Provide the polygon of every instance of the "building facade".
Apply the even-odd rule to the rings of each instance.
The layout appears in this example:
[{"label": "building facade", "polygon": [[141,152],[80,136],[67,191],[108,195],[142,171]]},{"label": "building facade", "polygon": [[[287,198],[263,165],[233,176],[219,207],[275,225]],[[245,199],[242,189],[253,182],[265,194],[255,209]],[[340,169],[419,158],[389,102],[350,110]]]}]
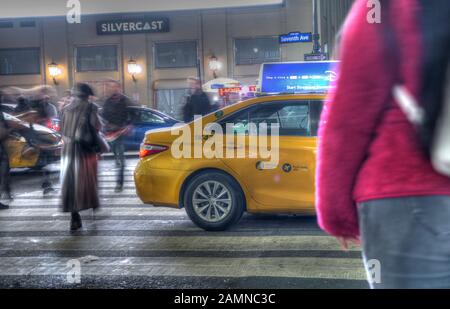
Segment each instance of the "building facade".
[{"label": "building facade", "polygon": [[333,54],[335,47],[335,39],[341,28],[347,14],[351,7],[353,0],[320,0],[319,4],[320,10],[320,15],[319,19],[321,32],[321,39],[322,45],[325,51],[331,55]]},{"label": "building facade", "polygon": [[[199,75],[204,83],[219,76],[234,79],[245,85],[256,85],[261,62],[292,61],[303,61],[304,54],[312,52],[312,43],[279,44],[279,35],[294,32],[312,32],[312,0],[287,0],[278,5],[268,5],[252,7],[158,12],[146,13],[107,14],[83,15],[80,23],[69,24],[64,16],[0,19],[0,88],[8,86],[30,87],[41,84],[54,84],[49,65],[54,64],[62,71],[55,79],[55,87],[60,95],[77,82],[87,82],[94,86],[99,96],[103,93],[105,79],[115,79],[122,83],[124,91],[141,104],[159,109],[170,114],[176,114],[186,89],[186,77]],[[347,4],[335,12],[325,3],[321,3],[320,28],[324,31],[324,43],[329,43],[344,18],[351,1],[341,0]],[[128,70],[129,61],[134,60],[141,70],[133,77]],[[213,59],[222,65],[212,72],[210,64]],[[150,21],[146,29],[142,31],[146,21]]]}]

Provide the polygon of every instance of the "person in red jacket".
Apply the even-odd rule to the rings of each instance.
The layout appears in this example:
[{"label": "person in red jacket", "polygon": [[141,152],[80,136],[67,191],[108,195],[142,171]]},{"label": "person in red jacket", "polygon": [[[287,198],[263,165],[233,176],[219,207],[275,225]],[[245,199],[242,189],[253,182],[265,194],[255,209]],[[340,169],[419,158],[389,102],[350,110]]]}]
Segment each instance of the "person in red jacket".
[{"label": "person in red jacket", "polygon": [[380,280],[369,280],[372,288],[415,288],[450,287],[450,178],[439,174],[434,170],[417,132],[393,98],[392,94],[393,86],[402,83],[418,101],[431,107],[441,102],[445,77],[450,51],[450,29],[448,22],[450,7],[448,0],[412,0],[380,1],[383,13],[381,23],[371,23],[367,16],[371,8],[367,0],[356,0],[343,27],[339,53],[340,58],[339,78],[325,105],[320,122],[316,188],[316,206],[320,228],[338,238],[345,248],[349,241],[361,241],[366,268],[371,274],[373,262],[379,262]]}]

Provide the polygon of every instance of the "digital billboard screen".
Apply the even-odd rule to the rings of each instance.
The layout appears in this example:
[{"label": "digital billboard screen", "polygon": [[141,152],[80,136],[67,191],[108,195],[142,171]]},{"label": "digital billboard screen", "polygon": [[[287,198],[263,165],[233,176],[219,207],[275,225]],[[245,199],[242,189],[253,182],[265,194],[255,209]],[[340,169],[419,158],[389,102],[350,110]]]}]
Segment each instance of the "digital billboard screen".
[{"label": "digital billboard screen", "polygon": [[330,90],[334,82],[337,78],[337,61],[321,61],[319,62],[297,62],[275,63],[267,63],[262,65],[260,76],[260,88],[262,93],[274,94],[275,93],[324,93]]}]

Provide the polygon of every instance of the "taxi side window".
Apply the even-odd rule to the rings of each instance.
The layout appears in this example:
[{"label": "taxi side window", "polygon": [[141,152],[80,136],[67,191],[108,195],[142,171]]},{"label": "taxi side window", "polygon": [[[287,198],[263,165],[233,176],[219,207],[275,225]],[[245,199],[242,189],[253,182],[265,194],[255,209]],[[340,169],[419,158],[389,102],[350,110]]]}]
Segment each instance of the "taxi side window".
[{"label": "taxi side window", "polygon": [[285,102],[269,103],[254,106],[238,112],[224,119],[220,123],[225,133],[226,131],[226,123],[232,123],[233,133],[239,135],[249,135],[249,123],[256,125],[257,133],[264,133],[259,131],[261,123],[267,125],[267,135],[273,134],[270,130],[272,124],[279,124],[279,132],[280,136],[317,136],[318,126],[322,105],[321,101],[289,101]]},{"label": "taxi side window", "polygon": [[282,108],[277,112],[280,118],[280,135],[310,136],[309,123],[309,108],[308,104],[296,104],[292,105],[287,105]]},{"label": "taxi side window", "polygon": [[227,129],[226,124],[230,124],[232,129],[232,133],[238,135],[247,135],[251,134],[249,124],[256,126],[257,134],[261,124],[267,124],[267,134],[270,134],[270,125],[279,123],[275,112],[269,114],[265,111],[257,111],[253,114],[250,109],[238,114],[233,117],[230,117],[223,121],[221,123],[223,131],[229,133],[225,130]]},{"label": "taxi side window", "polygon": [[267,124],[268,128],[271,124],[280,124],[280,120],[278,112],[279,108],[275,105],[269,105],[265,106],[262,106],[255,109],[255,110],[250,112],[250,122],[254,123],[255,124],[259,127],[260,124]]},{"label": "taxi side window", "polygon": [[237,113],[230,116],[220,122],[223,132],[226,133],[227,127],[227,123],[231,124],[232,130],[233,133],[239,135],[244,135],[248,134],[249,113],[249,109],[245,109],[245,110],[238,112]]},{"label": "taxi side window", "polygon": [[280,102],[278,103],[268,104],[257,107],[255,110],[250,112],[250,121],[256,124],[259,130],[259,125],[263,123],[267,125],[267,135],[273,133],[270,131],[271,125],[276,124],[279,126],[279,132],[280,136],[310,136],[309,110],[309,106],[308,102]]}]

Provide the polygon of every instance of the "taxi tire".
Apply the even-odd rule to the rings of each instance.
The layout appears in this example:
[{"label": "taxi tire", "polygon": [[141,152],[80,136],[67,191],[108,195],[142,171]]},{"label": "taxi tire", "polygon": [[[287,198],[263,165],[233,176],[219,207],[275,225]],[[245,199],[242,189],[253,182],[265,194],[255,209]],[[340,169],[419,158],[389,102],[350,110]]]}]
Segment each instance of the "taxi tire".
[{"label": "taxi tire", "polygon": [[[232,177],[224,173],[212,171],[204,172],[197,175],[191,180],[184,191],[183,201],[187,213],[190,219],[199,227],[207,231],[222,231],[226,230],[233,225],[238,223],[242,217],[245,210],[244,195],[240,186]],[[231,194],[232,203],[231,210],[227,217],[218,222],[208,222],[199,217],[194,210],[192,203],[192,196],[197,186],[206,181],[216,181],[227,187]]]}]

